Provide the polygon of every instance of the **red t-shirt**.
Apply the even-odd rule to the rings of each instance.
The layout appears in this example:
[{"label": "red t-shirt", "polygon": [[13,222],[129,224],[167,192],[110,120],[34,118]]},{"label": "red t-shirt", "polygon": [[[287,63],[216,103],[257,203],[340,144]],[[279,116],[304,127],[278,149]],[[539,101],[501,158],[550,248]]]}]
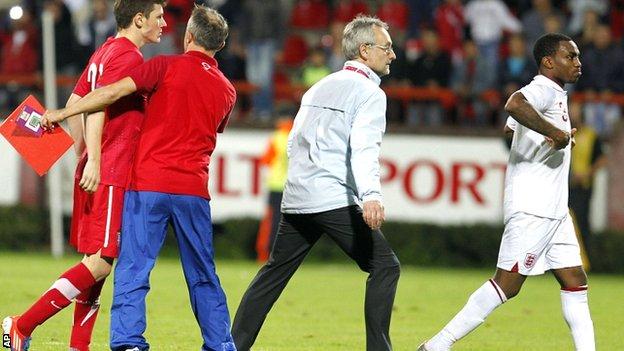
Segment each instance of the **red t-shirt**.
[{"label": "red t-shirt", "polygon": [[210,158],[216,143],[216,134],[223,131],[236,99],[236,93],[232,85],[219,70],[215,59],[196,51],[191,51],[181,55],[169,56],[158,56],[146,62],[131,72],[130,76],[136,85],[139,92],[151,94],[148,99],[145,118],[132,172],[130,190],[151,191],[175,194],[194,195],[209,199],[208,185],[208,169]]},{"label": "red t-shirt", "polygon": [[[101,184],[127,187],[132,162],[143,118],[145,106],[145,96],[140,94],[132,94],[119,100],[105,109],[106,118],[102,135],[101,158]],[[92,55],[73,92],[82,97],[89,93],[93,89],[113,83],[127,76],[132,70],[143,62],[143,57],[137,46],[125,37],[113,38],[111,37]],[[80,179],[87,160],[87,153],[86,148],[76,168],[76,178]]]}]

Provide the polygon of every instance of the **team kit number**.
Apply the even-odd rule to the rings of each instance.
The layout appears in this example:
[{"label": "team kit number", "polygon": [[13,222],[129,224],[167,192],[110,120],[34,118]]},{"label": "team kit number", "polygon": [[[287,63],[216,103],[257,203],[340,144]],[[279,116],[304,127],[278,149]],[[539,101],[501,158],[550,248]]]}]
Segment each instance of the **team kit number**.
[{"label": "team kit number", "polygon": [[92,91],[96,89],[96,85],[98,78],[102,76],[103,70],[103,64],[98,65],[92,62],[89,66],[87,74],[87,82],[90,83],[91,88],[91,92]]}]

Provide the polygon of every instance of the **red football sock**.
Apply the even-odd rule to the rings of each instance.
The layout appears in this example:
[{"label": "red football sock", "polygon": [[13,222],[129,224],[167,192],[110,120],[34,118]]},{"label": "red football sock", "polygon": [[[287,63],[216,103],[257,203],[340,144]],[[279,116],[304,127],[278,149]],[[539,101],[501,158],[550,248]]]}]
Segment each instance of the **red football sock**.
[{"label": "red football sock", "polygon": [[83,263],[79,263],[65,272],[27,311],[21,315],[17,322],[17,328],[24,336],[30,336],[35,328],[70,304],[72,300],[81,292],[95,284],[94,277],[88,269]]},{"label": "red football sock", "polygon": [[76,297],[73,323],[70,343],[70,347],[80,351],[89,351],[89,346],[91,341],[92,333],[99,310],[100,304],[99,299],[105,280],[104,278],[90,288],[85,290]]}]

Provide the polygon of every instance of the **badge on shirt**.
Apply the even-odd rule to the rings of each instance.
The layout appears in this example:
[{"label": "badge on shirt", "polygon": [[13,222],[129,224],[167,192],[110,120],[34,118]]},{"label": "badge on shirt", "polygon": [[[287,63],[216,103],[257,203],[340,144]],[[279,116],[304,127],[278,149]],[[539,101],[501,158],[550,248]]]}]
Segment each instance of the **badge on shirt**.
[{"label": "badge on shirt", "polygon": [[43,133],[43,129],[41,123],[42,115],[35,111],[31,106],[25,105],[22,111],[19,115],[16,120],[16,124],[23,130],[28,132],[40,138]]}]

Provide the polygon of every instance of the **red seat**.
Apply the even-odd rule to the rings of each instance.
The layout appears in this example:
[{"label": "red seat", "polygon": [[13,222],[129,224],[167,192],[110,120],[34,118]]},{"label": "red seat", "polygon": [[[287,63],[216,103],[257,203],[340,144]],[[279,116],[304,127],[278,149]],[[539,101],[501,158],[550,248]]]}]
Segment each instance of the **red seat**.
[{"label": "red seat", "polygon": [[384,2],[378,9],[377,12],[377,17],[378,17],[389,25],[390,27],[395,29],[406,30],[408,25],[409,9],[407,4],[402,1],[397,1],[392,0]]},{"label": "red seat", "polygon": [[299,0],[292,9],[290,24],[292,27],[302,29],[322,29],[327,27],[329,23],[329,9],[326,1],[320,0]]},{"label": "red seat", "polygon": [[304,38],[298,35],[288,35],[285,40],[283,46],[281,63],[287,66],[298,66],[302,64],[306,59],[308,55],[308,45]]},{"label": "red seat", "polygon": [[342,0],[338,2],[338,3],[333,12],[333,21],[343,22],[348,23],[353,19],[359,14],[363,14],[365,15],[369,13],[369,10],[367,4],[360,0]]}]

